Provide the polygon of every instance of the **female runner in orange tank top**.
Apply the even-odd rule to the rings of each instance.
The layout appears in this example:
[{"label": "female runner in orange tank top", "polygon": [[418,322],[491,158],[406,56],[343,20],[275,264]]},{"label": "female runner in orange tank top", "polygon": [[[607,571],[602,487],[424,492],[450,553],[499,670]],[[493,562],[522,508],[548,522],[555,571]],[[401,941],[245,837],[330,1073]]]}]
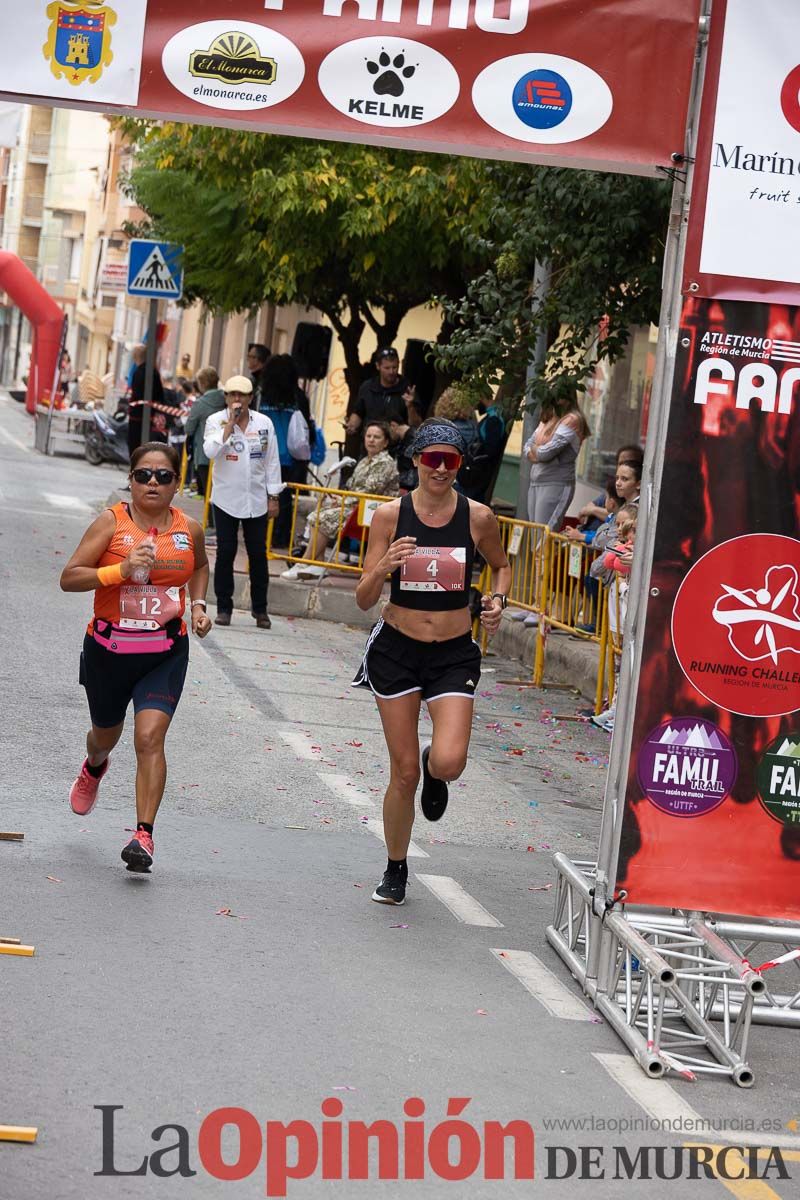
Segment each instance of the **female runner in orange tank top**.
[{"label": "female runner in orange tank top", "polygon": [[105,510],[90,526],[60,577],[62,590],[69,592],[95,591],[94,614],[84,639],[80,679],[86,690],[92,723],[87,739],[87,756],[69,795],[71,807],[80,817],[89,814],[96,800],[99,784],[109,765],[109,754],[120,739],[129,702],[135,704],[134,743],[137,761],[136,790],[137,825],[134,835],[121,853],[129,871],[149,872],[154,857],[153,826],[166,783],[165,737],[182,691],[188,660],[188,638],[184,616],[188,589],[192,631],[202,639],[212,627],[204,609],[209,572],[202,527],[172,505],[179,479],[178,453],[166,445],[151,442],[136,449],[131,458],[131,500]]}]

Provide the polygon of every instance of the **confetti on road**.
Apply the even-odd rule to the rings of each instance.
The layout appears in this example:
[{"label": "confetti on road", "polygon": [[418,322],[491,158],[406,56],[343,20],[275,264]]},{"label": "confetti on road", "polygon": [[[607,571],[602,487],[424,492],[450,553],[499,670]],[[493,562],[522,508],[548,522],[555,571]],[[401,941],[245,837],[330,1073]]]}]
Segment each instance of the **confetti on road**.
[{"label": "confetti on road", "polygon": [[405,929],[409,928],[409,924],[392,924],[389,928],[396,929]]},{"label": "confetti on road", "polygon": [[57,877],[50,875],[49,874],[46,878],[48,881],[56,883],[61,883],[64,881]]}]

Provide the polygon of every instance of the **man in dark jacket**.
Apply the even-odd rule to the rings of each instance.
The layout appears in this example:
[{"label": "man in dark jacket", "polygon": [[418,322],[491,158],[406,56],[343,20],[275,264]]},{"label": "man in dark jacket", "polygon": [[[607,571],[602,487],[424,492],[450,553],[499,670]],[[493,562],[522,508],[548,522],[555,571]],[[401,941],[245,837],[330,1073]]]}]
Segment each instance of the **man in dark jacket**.
[{"label": "man in dark jacket", "polygon": [[247,364],[253,386],[253,396],[252,405],[253,411],[259,411],[265,401],[264,397],[265,387],[264,370],[271,355],[269,348],[264,344],[252,343],[248,346],[247,359]]},{"label": "man in dark jacket", "polygon": [[[145,390],[147,348],[143,343],[133,347],[132,354],[134,368],[131,374],[127,440],[130,454],[142,443],[143,413],[143,405]],[[167,404],[172,404],[165,397],[162,381],[158,368],[154,367],[153,375],[152,402],[153,406],[150,413],[150,424],[149,441],[167,442],[167,414],[163,411]]]},{"label": "man in dark jacket", "polygon": [[[209,366],[201,368],[197,375],[197,384],[201,394],[194,402],[185,422],[186,443],[192,445],[192,458],[200,495],[204,497],[208,480],[209,462],[203,446],[205,425],[209,416],[226,408],[225,392],[219,387],[219,377],[216,369]],[[208,513],[211,519],[213,510]]]},{"label": "man in dark jacket", "polygon": [[348,416],[346,428],[348,435],[356,434],[367,421],[376,420],[388,422],[396,421],[404,425],[408,423],[407,403],[415,398],[415,388],[408,385],[399,372],[399,356],[394,348],[385,348],[378,351],[375,358],[378,374],[361,384],[354,406]]}]

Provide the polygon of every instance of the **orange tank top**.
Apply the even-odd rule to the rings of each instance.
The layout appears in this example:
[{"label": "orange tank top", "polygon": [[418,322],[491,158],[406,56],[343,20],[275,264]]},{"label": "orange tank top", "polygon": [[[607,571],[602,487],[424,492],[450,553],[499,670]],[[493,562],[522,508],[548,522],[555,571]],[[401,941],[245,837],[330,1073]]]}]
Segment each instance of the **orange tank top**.
[{"label": "orange tank top", "polygon": [[[147,584],[137,584],[130,578],[120,584],[96,588],[94,595],[94,617],[88,628],[89,635],[107,634],[107,626],[111,626],[115,636],[128,632],[142,650],[150,649],[148,634],[161,639],[167,626],[180,635],[185,635],[185,586],[195,571],[194,545],[186,516],[180,509],[170,508],[171,525],[156,538],[155,565]],[[147,539],[147,532],[136,525],[131,517],[126,503],[121,502],[110,508],[116,519],[116,527],[108,546],[98,562],[98,567],[118,564],[125,559],[133,548]]]}]

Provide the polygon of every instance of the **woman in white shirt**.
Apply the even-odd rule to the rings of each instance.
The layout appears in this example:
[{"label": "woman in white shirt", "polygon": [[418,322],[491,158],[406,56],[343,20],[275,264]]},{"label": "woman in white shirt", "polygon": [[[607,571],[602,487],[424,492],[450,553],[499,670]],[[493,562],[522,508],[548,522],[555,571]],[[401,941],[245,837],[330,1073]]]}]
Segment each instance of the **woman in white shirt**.
[{"label": "woman in white shirt", "polygon": [[267,522],[278,514],[278,499],[282,486],[279,452],[273,424],[264,414],[250,411],[253,384],[245,376],[233,376],[224,385],[226,409],[207,418],[203,446],[206,455],[214,464],[211,498],[217,534],[217,550],[214,574],[214,587],[217,604],[216,625],[230,626],[233,607],[233,569],[238,543],[238,526],[241,521],[249,562],[252,613],[259,628],[272,628],[267,608],[269,578],[266,551]]}]

